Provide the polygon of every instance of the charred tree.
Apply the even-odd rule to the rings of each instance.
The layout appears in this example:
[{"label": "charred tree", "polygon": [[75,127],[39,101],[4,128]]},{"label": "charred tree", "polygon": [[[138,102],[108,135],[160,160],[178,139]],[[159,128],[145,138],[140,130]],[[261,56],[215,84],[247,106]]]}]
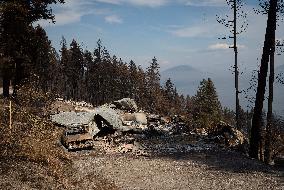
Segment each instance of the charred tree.
[{"label": "charred tree", "polygon": [[252,158],[256,158],[259,159],[259,152],[261,136],[261,117],[265,92],[266,85],[266,81],[268,69],[268,65],[269,59],[271,52],[271,50],[274,44],[274,36],[276,28],[276,24],[277,18],[276,19],[277,5],[277,0],[270,0],[269,3],[269,7],[267,23],[265,38],[262,57],[261,59],[261,63],[260,70],[258,76],[258,84],[255,103],[252,125],[250,140],[250,145],[249,154]]},{"label": "charred tree", "polygon": [[269,85],[269,92],[268,103],[267,122],[266,130],[265,145],[264,160],[266,164],[267,164],[271,163],[272,159],[271,158],[271,152],[272,148],[271,146],[272,142],[271,141],[272,131],[272,126],[273,108],[272,110],[273,104],[273,100],[274,92],[273,88],[274,80],[274,66],[275,48],[275,30],[274,32],[274,36],[273,45],[271,49],[270,56],[270,66]]},{"label": "charred tree", "polygon": [[10,70],[7,68],[3,68],[2,74],[3,80],[3,96],[5,97],[9,97],[9,93],[10,81]]},{"label": "charred tree", "polygon": [[10,62],[12,61],[10,60],[9,59],[2,56],[0,52],[0,62],[1,74],[0,74],[2,78],[3,95],[3,97],[8,97],[10,96],[9,92],[10,84],[12,73],[13,72],[11,66]]},{"label": "charred tree", "polygon": [[[230,6],[233,11],[233,20],[229,20],[229,16],[227,15],[226,14],[227,19],[221,18],[217,15],[217,21],[221,24],[230,29],[230,31],[233,35],[234,36],[229,36],[230,39],[231,37],[234,41],[232,48],[234,49],[234,63],[235,85],[235,111],[236,115],[235,119],[236,127],[240,129],[240,112],[239,93],[240,95],[239,86],[239,75],[238,56],[237,35],[241,34],[241,33],[245,32],[248,26],[248,22],[246,21],[247,15],[244,11],[241,10],[244,4],[242,0],[225,0],[229,7]],[[240,27],[237,27],[237,26],[239,19],[240,19],[244,20],[240,23]],[[228,39],[225,37],[221,38],[218,39]]]},{"label": "charred tree", "polygon": [[[1,58],[10,58],[13,65],[15,65],[15,72],[13,72],[14,86],[14,95],[16,92],[18,87],[29,73],[30,68],[27,67],[32,65],[31,59],[31,55],[29,55],[29,50],[31,46],[37,44],[32,44],[31,40],[32,36],[31,36],[33,28],[32,24],[41,19],[54,21],[54,16],[50,7],[51,4],[60,3],[64,3],[64,0],[44,0],[38,1],[34,0],[24,1],[5,1],[1,0],[0,3],[0,24],[1,28],[0,37],[0,42],[1,46],[0,50]],[[5,89],[7,89],[7,82],[5,82]]]}]

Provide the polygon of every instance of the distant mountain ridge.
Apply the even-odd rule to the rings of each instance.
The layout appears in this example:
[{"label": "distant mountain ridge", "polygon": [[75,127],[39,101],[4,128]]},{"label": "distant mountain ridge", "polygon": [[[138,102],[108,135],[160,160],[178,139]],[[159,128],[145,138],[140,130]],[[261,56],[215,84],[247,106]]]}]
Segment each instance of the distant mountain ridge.
[{"label": "distant mountain ridge", "polygon": [[185,95],[189,95],[193,96],[196,92],[201,80],[205,77],[205,74],[201,71],[198,70],[191,66],[187,65],[180,65],[164,70],[166,71],[161,72],[161,80],[163,85],[168,78],[169,78],[173,81],[179,92]]},{"label": "distant mountain ridge", "polygon": [[[178,92],[187,95],[193,96],[196,94],[198,87],[200,83],[203,79],[211,78],[214,83],[220,100],[223,106],[230,107],[228,108],[234,109],[235,105],[235,96],[234,79],[234,75],[229,72],[225,72],[221,74],[217,75],[213,73],[206,73],[199,70],[191,66],[187,65],[178,65],[161,72],[161,81],[163,85],[168,78],[171,78],[173,82],[177,88]],[[280,83],[275,83],[274,87],[275,91],[274,106],[274,110],[284,116],[284,85],[278,84]],[[251,78],[251,73],[250,73],[240,75],[239,86],[240,90],[245,92],[250,86],[249,82]],[[246,94],[242,92],[240,95],[240,101],[242,106],[246,109],[249,101],[245,98]],[[276,73],[284,72],[284,65],[281,65],[275,68]],[[255,97],[255,92],[251,91],[250,94],[247,94],[248,96]],[[268,104],[264,103],[264,108],[266,108]]]},{"label": "distant mountain ridge", "polygon": [[189,72],[193,71],[197,71],[198,70],[193,67],[188,65],[177,65],[179,66],[172,67],[162,72],[170,72],[168,71],[173,72],[186,72],[191,71]]}]

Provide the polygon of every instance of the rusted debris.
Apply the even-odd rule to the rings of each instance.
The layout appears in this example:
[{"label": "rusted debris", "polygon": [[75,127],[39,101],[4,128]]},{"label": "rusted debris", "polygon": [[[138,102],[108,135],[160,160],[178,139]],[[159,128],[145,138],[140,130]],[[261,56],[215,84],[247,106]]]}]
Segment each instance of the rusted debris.
[{"label": "rusted debris", "polygon": [[209,134],[209,138],[213,140],[216,143],[222,146],[225,146],[231,148],[238,149],[243,151],[247,148],[248,144],[248,140],[242,132],[234,127],[224,122],[220,122],[216,128],[217,129],[213,132],[212,132]]},{"label": "rusted debris", "polygon": [[62,138],[62,144],[69,150],[73,150],[87,148],[92,148],[94,139],[98,135],[103,135],[108,132],[113,131],[127,132],[128,131],[142,132],[147,126],[147,118],[145,113],[140,112],[136,112],[138,108],[134,100],[128,98],[124,98],[124,99],[116,101],[110,104],[106,104],[99,107],[92,109],[88,109],[91,111],[79,112],[62,112],[51,116],[51,120],[55,123],[66,128],[66,130]]},{"label": "rusted debris", "polygon": [[89,131],[89,127],[87,126],[78,126],[76,127],[68,128],[64,133],[62,136],[62,137],[61,141],[65,148],[66,148],[71,151],[75,150],[88,149],[92,149],[94,144],[93,137]]}]

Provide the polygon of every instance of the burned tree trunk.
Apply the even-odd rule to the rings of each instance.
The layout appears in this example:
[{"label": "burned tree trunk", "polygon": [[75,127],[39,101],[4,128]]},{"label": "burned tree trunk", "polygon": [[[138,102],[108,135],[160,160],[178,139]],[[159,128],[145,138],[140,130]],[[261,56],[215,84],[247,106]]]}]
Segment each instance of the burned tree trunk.
[{"label": "burned tree trunk", "polygon": [[258,84],[255,103],[252,125],[250,141],[250,147],[249,154],[252,158],[256,158],[259,159],[259,152],[261,136],[261,116],[263,107],[264,95],[265,95],[266,79],[267,75],[269,58],[272,46],[273,46],[273,39],[276,28],[276,20],[277,4],[277,0],[270,0],[269,5],[269,9],[267,23],[265,38],[262,57],[261,59],[261,63],[260,70],[258,76]]},{"label": "burned tree trunk", "polygon": [[268,104],[267,121],[266,132],[265,141],[265,145],[264,160],[266,164],[267,164],[271,163],[272,159],[271,158],[271,153],[272,149],[271,144],[272,144],[271,140],[272,136],[272,126],[273,112],[272,108],[274,92],[273,90],[274,78],[274,65],[275,47],[275,30],[274,33],[273,45],[271,49],[270,58],[270,66],[269,85],[269,91]]},{"label": "burned tree trunk", "polygon": [[9,97],[9,93],[10,81],[10,75],[9,71],[10,73],[9,69],[4,67],[2,71],[3,73],[2,72],[3,80],[3,96],[5,97]]},{"label": "burned tree trunk", "polygon": [[24,59],[22,58],[17,58],[15,61],[15,71],[13,87],[13,96],[17,96],[17,92],[21,84],[22,84],[25,77],[24,76],[24,69],[25,69],[23,65],[24,63]]}]

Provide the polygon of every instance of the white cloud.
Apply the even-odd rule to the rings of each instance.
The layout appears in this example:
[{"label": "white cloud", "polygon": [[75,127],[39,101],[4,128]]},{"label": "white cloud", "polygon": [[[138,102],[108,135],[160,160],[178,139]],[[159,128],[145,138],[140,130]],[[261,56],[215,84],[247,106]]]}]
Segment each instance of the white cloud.
[{"label": "white cloud", "polygon": [[199,37],[216,37],[222,33],[224,32],[223,28],[219,25],[216,23],[210,25],[206,23],[200,23],[202,24],[186,27],[180,28],[173,30],[172,30],[169,32],[178,37],[190,38]]},{"label": "white cloud", "polygon": [[180,2],[186,4],[184,5],[193,6],[225,6],[227,5],[225,1],[226,0],[180,0]]},{"label": "white cloud", "polygon": [[106,22],[112,24],[119,24],[123,23],[123,21],[119,16],[115,15],[109,15],[111,16],[106,16],[105,19]]},{"label": "white cloud", "polygon": [[181,37],[196,37],[201,36],[206,33],[206,34],[209,33],[200,26],[195,26],[193,27],[188,27],[175,30],[174,30],[170,32],[176,36]]},{"label": "white cloud", "polygon": [[[92,0],[68,0],[63,4],[57,4],[54,6],[52,8],[55,15],[56,26],[69,24],[72,23],[79,22],[83,16],[88,15],[102,15],[109,14],[110,11],[106,9],[100,9],[96,7],[96,1]],[[39,24],[43,26],[51,26],[54,24],[49,23],[50,21],[41,20],[35,24]]]},{"label": "white cloud", "polygon": [[155,7],[164,5],[168,3],[168,0],[126,0],[130,3],[134,5],[147,6],[151,7]]},{"label": "white cloud", "polygon": [[236,46],[240,49],[244,49],[247,48],[245,45],[239,44]]},{"label": "white cloud", "polygon": [[[100,9],[96,7],[98,3],[105,3],[119,5],[123,5],[127,4],[135,6],[142,6],[154,8],[154,7],[158,7],[170,4],[181,4],[193,6],[219,6],[224,4],[224,0],[166,0],[68,0],[63,4],[58,4],[53,7],[53,11],[55,14],[56,26],[79,22],[83,16],[92,14],[109,15],[106,21],[113,23],[120,23],[123,21],[120,19],[114,19],[116,18],[111,19],[110,10]],[[50,23],[50,21],[41,20],[35,24],[39,24],[43,26],[50,26],[54,25]],[[187,31],[177,31],[177,35],[184,36],[188,36],[183,32],[187,33]]]},{"label": "white cloud", "polygon": [[113,4],[118,5],[125,4],[129,4],[137,6],[144,6],[153,7],[157,7],[169,4],[169,3],[176,4],[176,3],[191,6],[226,6],[226,4],[225,0],[96,0],[97,2]]},{"label": "white cloud", "polygon": [[[229,47],[233,47],[234,46],[226,43],[217,43],[215,44],[209,45],[208,48],[210,50],[225,50],[231,48]],[[243,49],[247,47],[244,45],[239,44],[236,46],[240,49]]]},{"label": "white cloud", "polygon": [[96,13],[95,12],[95,11],[91,9],[95,9],[95,4],[93,1],[89,0],[68,0],[68,1],[59,7],[60,6],[54,8],[55,12],[56,24],[58,25],[62,25],[80,21],[82,16],[92,14]]},{"label": "white cloud", "polygon": [[229,44],[225,43],[218,43],[210,45],[209,46],[208,48],[211,50],[222,50],[227,49],[231,46]]},{"label": "white cloud", "polygon": [[121,0],[95,0],[98,2],[104,3],[115,4],[121,4]]},{"label": "white cloud", "polygon": [[155,7],[162,6],[168,3],[170,1],[168,0],[95,0],[98,2],[113,4],[119,5],[122,4],[129,4],[137,6],[142,6]]}]

